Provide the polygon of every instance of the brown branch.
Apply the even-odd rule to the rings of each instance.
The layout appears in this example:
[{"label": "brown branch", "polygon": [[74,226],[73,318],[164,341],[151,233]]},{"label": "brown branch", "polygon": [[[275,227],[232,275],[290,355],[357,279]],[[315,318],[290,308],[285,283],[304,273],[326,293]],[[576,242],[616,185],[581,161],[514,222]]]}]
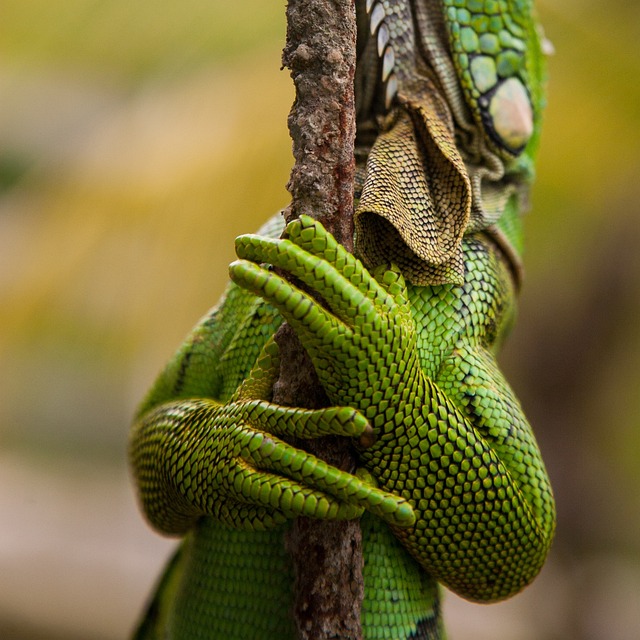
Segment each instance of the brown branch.
[{"label": "brown branch", "polygon": [[[355,133],[354,81],[356,29],[354,0],[289,0],[287,10],[287,43],[283,53],[283,62],[290,70],[296,89],[296,98],[289,117],[295,162],[288,185],[293,201],[285,213],[287,222],[305,213],[319,220],[350,250],[353,245],[353,183],[355,168],[353,149]],[[300,640],[344,639],[354,640],[362,637],[361,622],[361,606],[364,593],[361,533],[358,521],[332,522],[299,518],[293,525],[287,539],[287,547],[292,557],[296,573],[294,616]],[[280,376],[274,388],[274,402],[312,408],[327,406],[328,401],[309,358],[291,329],[286,324],[276,336],[282,355]],[[325,438],[304,445],[307,449],[338,467],[352,472],[355,467],[355,459],[347,441],[339,438]]]},{"label": "brown branch", "polygon": [[292,203],[286,217],[292,219],[305,213],[319,220],[348,248],[352,250],[353,234],[353,183],[355,172],[353,149],[355,137],[355,114],[354,91],[356,28],[355,17],[355,0],[289,0],[287,10],[287,43],[283,53],[283,62],[290,70],[296,89],[296,98],[288,119],[295,162],[287,187],[292,195]]}]

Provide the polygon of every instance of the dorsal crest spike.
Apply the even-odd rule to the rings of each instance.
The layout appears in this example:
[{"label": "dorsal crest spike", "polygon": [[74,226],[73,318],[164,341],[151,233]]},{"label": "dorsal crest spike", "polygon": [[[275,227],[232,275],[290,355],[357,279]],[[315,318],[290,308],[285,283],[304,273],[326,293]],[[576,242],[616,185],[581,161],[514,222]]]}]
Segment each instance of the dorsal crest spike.
[{"label": "dorsal crest spike", "polygon": [[375,50],[380,63],[380,76],[378,81],[382,83],[381,87],[384,92],[385,109],[389,109],[398,91],[399,80],[396,67],[398,62],[394,45],[393,26],[390,21],[397,20],[398,0],[365,0],[365,8],[368,15],[368,25],[369,31],[375,42]]},{"label": "dorsal crest spike", "polygon": [[387,81],[385,93],[385,107],[387,110],[391,108],[391,105],[398,91],[398,81],[396,75],[393,73],[391,73]]},{"label": "dorsal crest spike", "polygon": [[389,42],[390,38],[389,31],[386,24],[384,22],[380,27],[378,31],[377,42],[377,52],[379,57],[382,57]]},{"label": "dorsal crest spike", "polygon": [[389,47],[385,50],[383,58],[382,77],[383,82],[385,82],[393,71],[395,66],[395,56],[394,51],[392,47]]},{"label": "dorsal crest spike", "polygon": [[383,22],[385,17],[385,12],[384,8],[381,3],[376,3],[371,13],[370,20],[370,31],[372,35],[375,35],[378,29]]}]

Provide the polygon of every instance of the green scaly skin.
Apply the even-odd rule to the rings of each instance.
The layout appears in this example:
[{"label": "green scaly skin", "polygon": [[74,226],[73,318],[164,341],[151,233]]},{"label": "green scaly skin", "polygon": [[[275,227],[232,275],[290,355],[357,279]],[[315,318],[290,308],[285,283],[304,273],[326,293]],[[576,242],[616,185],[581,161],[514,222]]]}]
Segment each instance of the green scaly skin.
[{"label": "green scaly skin", "polygon": [[[150,524],[165,534],[186,536],[163,578],[135,637],[184,639],[294,638],[291,614],[293,573],[282,539],[294,517],[362,518],[364,565],[363,637],[436,640],[445,638],[440,611],[440,583],[469,600],[490,602],[510,597],[532,581],[544,563],[553,535],[555,516],[551,489],[531,428],[496,362],[497,351],[513,323],[520,268],[520,214],[531,177],[542,103],[542,67],[538,37],[529,1],[462,0],[366,1],[358,5],[359,30],[356,250],[363,262],[346,252],[320,224],[307,217],[289,224],[282,239],[283,222],[275,218],[256,235],[238,237],[229,287],[222,301],[199,323],[155,383],[139,411],[131,434],[130,453],[141,504]],[[272,385],[278,374],[278,351],[272,337],[284,318],[293,326],[310,357],[333,407],[314,411],[276,406],[271,401]],[[355,476],[338,470],[287,443],[290,437],[313,438],[327,434],[351,437],[361,466]],[[296,288],[271,270],[272,265],[296,277],[311,294]]]}]

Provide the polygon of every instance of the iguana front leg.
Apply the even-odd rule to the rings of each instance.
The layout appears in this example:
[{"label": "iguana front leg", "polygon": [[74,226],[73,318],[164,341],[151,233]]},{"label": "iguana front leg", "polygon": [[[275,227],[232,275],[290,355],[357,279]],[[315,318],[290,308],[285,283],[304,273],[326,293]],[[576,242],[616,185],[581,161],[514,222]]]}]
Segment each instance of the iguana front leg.
[{"label": "iguana front leg", "polygon": [[[310,356],[332,403],[357,409],[372,423],[377,440],[374,446],[359,453],[362,461],[384,490],[406,498],[418,516],[414,525],[395,532],[410,552],[429,573],[461,595],[477,601],[492,601],[512,595],[531,581],[544,563],[553,532],[553,503],[544,468],[527,422],[484,346],[488,324],[482,309],[460,309],[459,317],[435,314],[436,322],[459,324],[458,337],[442,360],[437,380],[425,375],[419,353],[419,341],[431,342],[431,336],[418,334],[403,277],[395,270],[380,271],[375,278],[310,217],[289,224],[285,241],[245,235],[237,240],[237,253],[243,260],[230,266],[232,280],[276,306],[295,329]],[[471,269],[471,289],[477,285],[483,298],[490,298],[496,276],[481,263]],[[321,303],[258,263],[268,263],[286,270],[319,295]],[[435,287],[421,287],[424,304],[443,305]],[[469,354],[486,353],[484,361]],[[478,402],[469,408],[467,395]]]},{"label": "iguana front leg", "polygon": [[366,509],[399,527],[414,521],[412,509],[403,499],[375,488],[357,477],[341,471],[284,441],[279,437],[313,438],[329,434],[366,439],[371,429],[365,418],[352,408],[331,408],[314,411],[277,406],[267,401],[277,368],[278,350],[275,342],[269,340],[251,373],[227,404],[206,398],[170,400],[142,413],[134,426],[131,436],[131,458],[144,511],[152,524],[163,533],[185,534],[201,516],[209,516],[236,528],[259,530],[273,527],[297,516],[335,519],[356,518]]}]

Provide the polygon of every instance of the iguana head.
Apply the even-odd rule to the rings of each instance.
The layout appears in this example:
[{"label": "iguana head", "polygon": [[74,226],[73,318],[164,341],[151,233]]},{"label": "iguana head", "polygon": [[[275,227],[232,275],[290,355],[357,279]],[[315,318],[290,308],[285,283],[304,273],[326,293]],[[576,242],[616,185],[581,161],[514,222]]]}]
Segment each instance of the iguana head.
[{"label": "iguana head", "polygon": [[[362,169],[356,220],[358,251],[366,262],[378,262],[384,253],[399,263],[410,281],[422,284],[463,281],[461,255],[462,235],[494,226],[506,211],[524,210],[533,169],[544,99],[541,39],[530,0],[364,0],[358,5],[359,33],[356,96],[359,123],[357,146],[368,164]],[[407,143],[415,146],[409,171],[406,163]],[[413,141],[408,141],[407,122],[413,127]]]}]

